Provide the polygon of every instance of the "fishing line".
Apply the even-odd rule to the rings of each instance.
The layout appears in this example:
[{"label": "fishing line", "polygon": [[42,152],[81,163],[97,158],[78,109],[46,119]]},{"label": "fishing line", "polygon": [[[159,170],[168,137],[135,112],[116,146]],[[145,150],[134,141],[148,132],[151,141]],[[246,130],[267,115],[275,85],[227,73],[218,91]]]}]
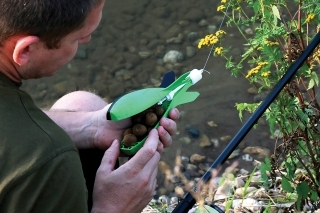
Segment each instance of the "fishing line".
[{"label": "fishing line", "polygon": [[[202,70],[205,70],[205,68],[209,59],[210,56],[213,50],[214,46],[213,44],[212,47],[211,47],[208,55],[203,68]],[[226,15],[227,12],[230,4],[230,1],[227,6],[226,11],[223,17],[219,27],[218,30],[218,32],[221,28],[225,19]]]}]

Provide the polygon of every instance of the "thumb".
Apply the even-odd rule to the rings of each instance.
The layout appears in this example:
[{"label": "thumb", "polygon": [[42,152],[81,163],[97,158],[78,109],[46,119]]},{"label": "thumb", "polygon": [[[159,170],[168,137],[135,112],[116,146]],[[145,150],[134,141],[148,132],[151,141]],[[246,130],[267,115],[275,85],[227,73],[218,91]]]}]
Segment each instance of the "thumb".
[{"label": "thumb", "polygon": [[118,139],[114,140],[109,148],[109,149],[106,150],[102,159],[101,164],[99,169],[100,169],[108,174],[114,170],[116,163],[120,153],[119,144],[120,146]]}]

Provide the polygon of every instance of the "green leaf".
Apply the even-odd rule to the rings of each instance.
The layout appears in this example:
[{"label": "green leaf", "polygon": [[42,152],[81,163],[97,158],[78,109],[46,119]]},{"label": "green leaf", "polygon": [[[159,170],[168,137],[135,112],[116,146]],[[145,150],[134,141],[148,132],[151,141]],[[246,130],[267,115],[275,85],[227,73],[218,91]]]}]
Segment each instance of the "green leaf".
[{"label": "green leaf", "polygon": [[288,192],[293,192],[294,190],[291,186],[290,182],[286,179],[288,178],[283,177],[281,181],[281,185],[284,190]]},{"label": "green leaf", "polygon": [[244,189],[242,195],[244,197],[247,191],[247,190],[251,183],[251,181],[255,172],[256,168],[256,166],[253,171],[251,173],[245,184]]},{"label": "green leaf", "polygon": [[308,86],[307,90],[308,88],[308,90],[314,87],[315,83],[316,82],[312,79],[310,79]]},{"label": "green leaf", "polygon": [[273,5],[272,7],[272,11],[275,17],[279,19],[280,21],[281,19],[280,14],[278,9],[277,6]]},{"label": "green leaf", "polygon": [[300,194],[302,199],[306,199],[310,190],[309,186],[308,185],[305,181],[301,181],[303,182],[299,183],[296,189],[297,189],[297,193],[298,193],[300,197]]},{"label": "green leaf", "polygon": [[295,170],[294,163],[295,165],[294,158],[292,161],[291,158],[287,158],[289,159],[286,159],[285,163],[287,174],[287,178],[289,179],[293,179],[294,177]]},{"label": "green leaf", "polygon": [[315,84],[316,85],[318,86],[319,84],[319,80],[318,76],[315,72],[311,72],[311,75],[308,87],[308,90],[312,88],[312,86],[313,88]]},{"label": "green leaf", "polygon": [[268,181],[268,177],[267,172],[271,171],[271,163],[269,158],[265,158],[265,162],[261,162],[260,168],[261,176],[262,179],[265,185],[267,185],[269,180]]},{"label": "green leaf", "polygon": [[200,206],[196,209],[195,213],[219,213],[218,211],[207,205],[203,205],[205,206]]},{"label": "green leaf", "polygon": [[306,123],[309,123],[309,118],[303,111],[299,109],[300,110],[296,110],[296,112],[300,119]]},{"label": "green leaf", "polygon": [[316,191],[312,190],[311,192],[311,196],[310,197],[312,201],[317,201],[318,199],[318,195]]},{"label": "green leaf", "polygon": [[260,2],[259,1],[255,1],[255,3],[253,5],[253,9],[256,15],[257,15],[257,14],[260,9]]}]

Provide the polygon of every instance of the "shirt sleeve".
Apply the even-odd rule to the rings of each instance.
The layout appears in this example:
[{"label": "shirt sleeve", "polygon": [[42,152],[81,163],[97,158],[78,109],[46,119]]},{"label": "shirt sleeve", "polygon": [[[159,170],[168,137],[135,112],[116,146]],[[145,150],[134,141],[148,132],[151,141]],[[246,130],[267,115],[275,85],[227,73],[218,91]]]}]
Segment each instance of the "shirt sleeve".
[{"label": "shirt sleeve", "polygon": [[87,200],[87,191],[78,153],[74,150],[72,151],[67,151],[60,154],[36,170],[20,180],[9,190],[0,206],[0,212],[8,212],[23,213],[27,212],[38,213],[88,213]]}]

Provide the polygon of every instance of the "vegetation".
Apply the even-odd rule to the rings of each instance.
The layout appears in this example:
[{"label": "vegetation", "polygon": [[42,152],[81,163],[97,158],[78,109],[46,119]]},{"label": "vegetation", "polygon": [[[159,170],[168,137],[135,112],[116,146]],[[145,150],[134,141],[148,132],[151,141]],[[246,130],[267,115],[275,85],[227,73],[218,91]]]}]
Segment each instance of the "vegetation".
[{"label": "vegetation", "polygon": [[[320,27],[320,6],[318,0],[301,0],[297,1],[273,0],[222,0],[216,11],[225,14],[227,26],[236,27],[244,38],[246,50],[239,61],[235,61],[231,55],[232,49],[227,43],[228,28],[223,30],[219,29],[215,34],[208,35],[199,42],[198,48],[208,47],[213,48],[213,55],[225,59],[227,67],[235,77],[241,75],[249,81],[263,100],[268,91],[272,90],[290,66],[299,56],[318,31]],[[320,58],[320,49],[319,44],[316,49],[295,75],[291,82],[287,84],[282,91],[264,114],[265,118],[268,122],[272,134],[279,130],[275,136],[279,142],[272,156],[263,162],[260,169],[266,185],[275,185],[276,177],[280,172],[282,179],[281,186],[289,195],[295,194],[296,209],[300,210],[302,205],[310,203],[316,210],[320,195],[320,131],[319,127],[320,111],[320,106],[318,102],[319,81],[318,77]],[[237,103],[236,106],[241,120],[244,111],[253,112],[260,103]],[[251,33],[246,32],[245,29],[252,29]]]}]

